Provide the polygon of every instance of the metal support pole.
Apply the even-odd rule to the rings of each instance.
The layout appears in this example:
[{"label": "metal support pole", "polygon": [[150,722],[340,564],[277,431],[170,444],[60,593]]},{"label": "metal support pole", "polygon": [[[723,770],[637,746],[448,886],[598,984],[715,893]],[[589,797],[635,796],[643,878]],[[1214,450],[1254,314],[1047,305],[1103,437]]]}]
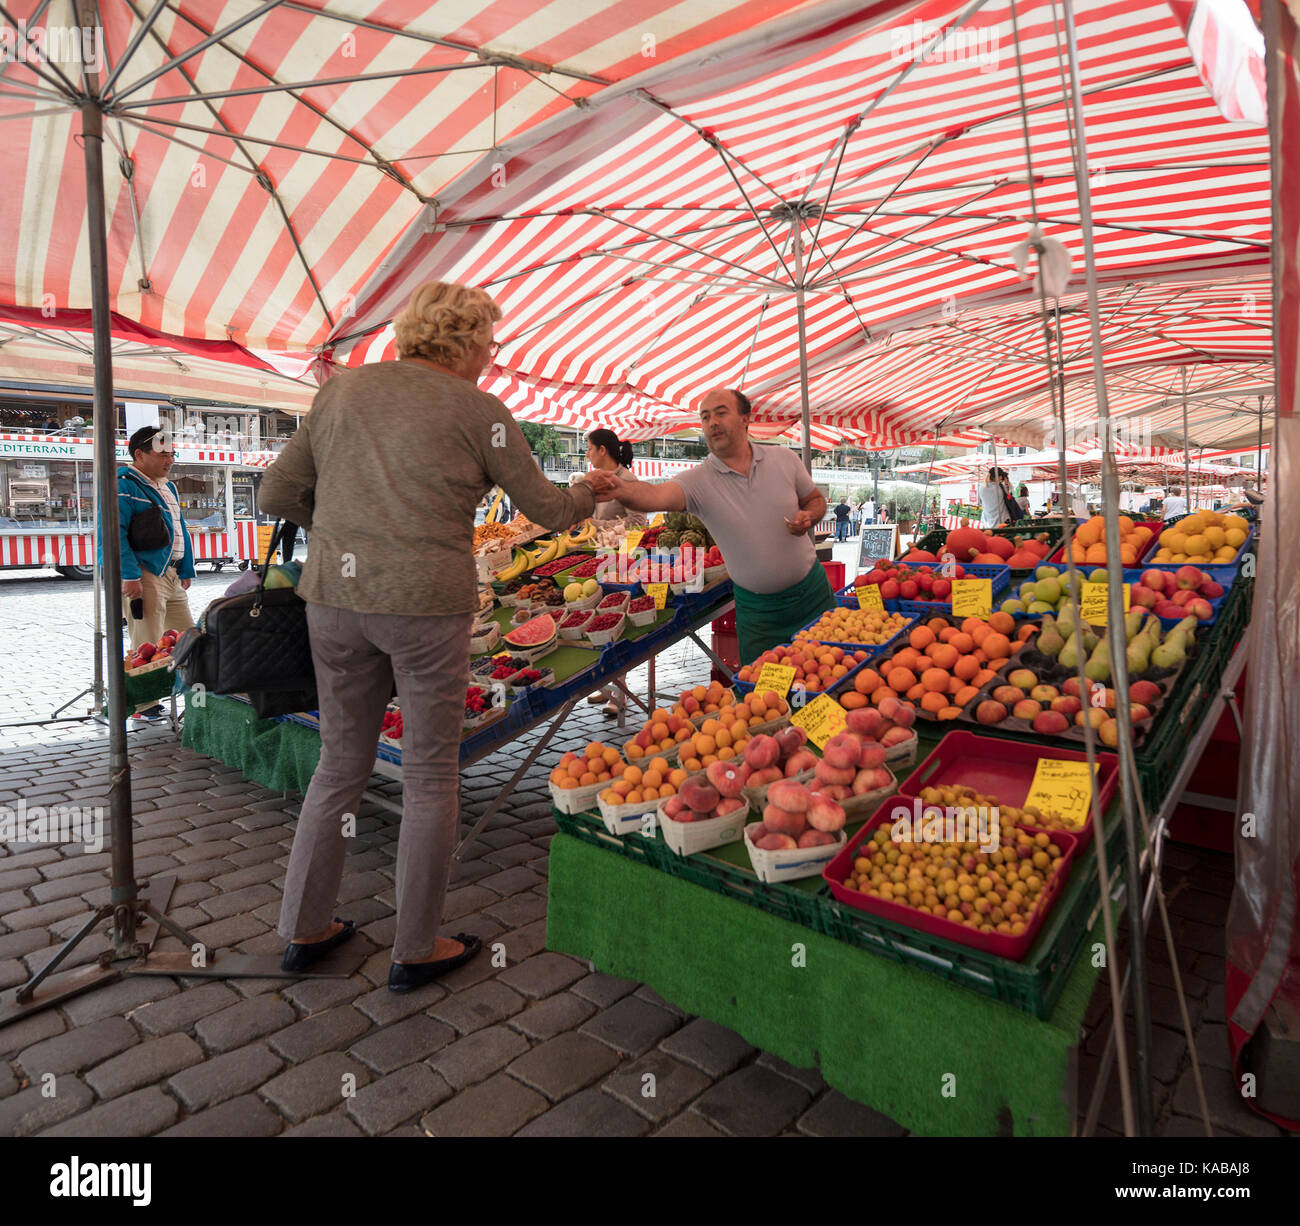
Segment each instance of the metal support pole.
[{"label": "metal support pole", "polygon": [[1264,418],[1264,396],[1258,398],[1258,424],[1257,445],[1256,488],[1258,493],[1263,494],[1262,463],[1262,441]]},{"label": "metal support pole", "polygon": [[1188,421],[1187,380],[1188,382],[1187,371],[1185,366],[1182,370],[1182,412],[1184,443],[1185,495],[1190,499],[1192,491],[1190,477],[1190,445]]},{"label": "metal support pole", "polygon": [[[1074,117],[1078,153],[1075,170],[1085,254],[1089,315],[1099,423],[1102,437],[1102,491],[1107,557],[1108,591],[1108,632],[1114,686],[1119,710],[1127,709],[1129,695],[1118,517],[1118,480],[1114,457],[1106,389],[1090,199],[1085,119],[1079,77],[1079,62],[1073,0],[1064,0],[1068,56],[1070,103]],[[1131,723],[1123,719],[1118,721],[1121,798],[1126,848],[1127,903],[1130,926],[1130,958],[1133,975],[1135,1035],[1135,1082],[1139,1136],[1151,1136],[1154,1125],[1150,1061],[1152,1037],[1146,968],[1145,925],[1139,881],[1141,852],[1133,771],[1134,752]]]},{"label": "metal support pole", "polygon": [[811,473],[810,406],[808,383],[808,369],[803,258],[802,218],[796,214],[792,219],[792,231],[795,265],[795,285],[798,340],[800,360],[800,380],[802,439],[802,457],[806,469]]},{"label": "metal support pole", "polygon": [[[93,318],[95,467],[99,477],[97,519],[102,540],[115,543],[119,537],[119,520],[115,481],[110,478],[114,470],[113,389],[103,174],[102,114],[96,101],[89,98],[81,107],[86,188]],[[132,839],[130,769],[126,749],[127,708],[124,671],[119,667],[107,670],[110,775],[109,794],[112,870],[110,899],[114,907],[113,939],[119,957],[131,956],[135,942],[136,896]],[[104,626],[115,630],[122,619],[122,567],[118,549],[104,548]]]}]

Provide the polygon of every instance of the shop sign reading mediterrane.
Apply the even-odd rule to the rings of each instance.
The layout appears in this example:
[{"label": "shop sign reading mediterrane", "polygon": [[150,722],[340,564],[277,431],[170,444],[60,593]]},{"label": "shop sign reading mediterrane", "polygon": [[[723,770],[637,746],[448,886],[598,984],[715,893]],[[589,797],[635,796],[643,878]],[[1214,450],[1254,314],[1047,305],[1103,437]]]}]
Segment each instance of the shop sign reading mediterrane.
[{"label": "shop sign reading mediterrane", "polygon": [[[29,440],[0,440],[0,458],[38,458],[55,460],[92,461],[94,457],[93,443],[65,441],[44,442]],[[129,461],[126,445],[120,442],[115,445],[116,459],[121,462]]]}]

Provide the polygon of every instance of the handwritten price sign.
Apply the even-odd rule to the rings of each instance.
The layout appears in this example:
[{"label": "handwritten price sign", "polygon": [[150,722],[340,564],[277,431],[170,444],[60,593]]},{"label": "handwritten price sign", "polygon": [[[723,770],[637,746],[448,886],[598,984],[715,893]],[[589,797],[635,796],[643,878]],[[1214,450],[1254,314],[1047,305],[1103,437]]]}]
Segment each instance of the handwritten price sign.
[{"label": "handwritten price sign", "polygon": [[880,591],[879,584],[867,584],[857,588],[856,593],[859,609],[884,612],[884,606]]},{"label": "handwritten price sign", "polygon": [[953,579],[951,597],[954,618],[975,617],[988,617],[992,611],[992,600],[991,579],[985,578]]},{"label": "handwritten price sign", "polygon": [[[1083,581],[1082,585],[1081,604],[1081,617],[1092,626],[1106,626],[1108,622],[1108,583]],[[1130,611],[1130,597],[1131,585],[1126,583],[1122,589],[1122,605],[1125,615]]]},{"label": "handwritten price sign", "polygon": [[1045,814],[1055,812],[1078,827],[1082,827],[1088,819],[1093,784],[1086,761],[1041,758],[1038,762],[1034,778],[1024,805],[1033,805]]},{"label": "handwritten price sign", "polygon": [[644,534],[644,530],[629,531],[624,538],[622,545],[622,552],[629,554],[638,546]]},{"label": "handwritten price sign", "polygon": [[768,663],[763,665],[754,683],[756,693],[765,693],[770,690],[775,691],[782,699],[787,696],[795,677],[795,669],[791,666]]},{"label": "handwritten price sign", "polygon": [[839,703],[828,695],[823,694],[792,714],[791,723],[804,727],[808,734],[809,740],[820,748],[833,736],[844,730],[846,723],[846,712]]},{"label": "handwritten price sign", "polygon": [[654,597],[656,610],[662,611],[666,606],[668,595],[669,585],[665,583],[645,584],[646,594]]}]

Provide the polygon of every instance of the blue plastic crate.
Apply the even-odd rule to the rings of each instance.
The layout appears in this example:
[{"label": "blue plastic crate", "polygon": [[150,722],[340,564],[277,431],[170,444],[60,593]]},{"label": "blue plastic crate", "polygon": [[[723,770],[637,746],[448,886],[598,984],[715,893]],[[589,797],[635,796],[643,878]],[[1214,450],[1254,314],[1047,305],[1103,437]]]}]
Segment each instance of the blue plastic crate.
[{"label": "blue plastic crate", "polygon": [[[1257,542],[1257,529],[1253,524],[1250,533],[1232,561],[1227,563],[1217,563],[1204,565],[1186,562],[1179,563],[1173,562],[1157,563],[1153,561],[1139,561],[1139,569],[1176,570],[1184,565],[1195,565],[1204,572],[1212,574],[1215,579],[1227,586],[1226,581],[1214,572],[1221,571],[1231,571],[1235,574],[1239,568],[1244,555],[1255,550]],[[1158,535],[1149,543],[1148,552],[1152,557],[1159,548]]]},{"label": "blue plastic crate", "polygon": [[[852,650],[867,650],[870,659],[892,649],[903,635],[908,634],[917,622],[914,616],[888,640],[883,644],[875,645],[834,640],[819,637],[815,641],[834,647]],[[823,615],[821,613],[795,634],[810,630]]]},{"label": "blue plastic crate", "polygon": [[[843,689],[845,685],[850,684],[857,673],[863,669],[871,665],[876,657],[869,653],[866,659],[858,663],[825,691],[819,691],[808,698],[809,702],[823,693],[833,694]],[[733,687],[739,696],[744,696],[753,691],[754,687],[753,683],[743,682],[737,678],[733,678]],[[838,645],[845,646],[850,650],[867,650],[863,645]],[[828,644],[826,646],[834,646],[838,644]]]},{"label": "blue plastic crate", "polygon": [[[1210,626],[1217,622],[1220,611],[1231,595],[1233,584],[1238,576],[1238,568],[1225,564],[1215,567],[1197,567],[1225,588],[1222,596],[1208,600],[1213,613],[1211,618],[1197,624],[1201,626]],[[1158,567],[1125,568],[1122,573],[1124,582],[1136,585],[1144,572],[1151,569],[1174,570],[1178,568]],[[1160,620],[1165,629],[1171,628],[1182,618],[1176,619],[1161,617]]]},{"label": "blue plastic crate", "polygon": [[[835,593],[836,602],[840,607],[855,608],[859,607],[856,595],[857,588],[852,584],[850,584]],[[881,600],[886,612],[895,612],[900,611],[900,602],[896,600]]]}]

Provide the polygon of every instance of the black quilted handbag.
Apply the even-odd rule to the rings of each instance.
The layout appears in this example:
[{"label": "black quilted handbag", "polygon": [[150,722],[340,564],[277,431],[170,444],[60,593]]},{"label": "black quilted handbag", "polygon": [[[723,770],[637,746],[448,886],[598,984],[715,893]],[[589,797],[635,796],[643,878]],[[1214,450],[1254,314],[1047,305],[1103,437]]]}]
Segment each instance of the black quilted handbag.
[{"label": "black quilted handbag", "polygon": [[289,557],[297,525],[281,522],[273,535],[256,590],[214,601],[202,613],[197,626],[183,633],[173,651],[174,667],[185,684],[217,695],[247,693],[260,717],[316,708],[316,689],[305,603],[294,589],[265,589],[268,567],[278,542],[284,539]]}]

